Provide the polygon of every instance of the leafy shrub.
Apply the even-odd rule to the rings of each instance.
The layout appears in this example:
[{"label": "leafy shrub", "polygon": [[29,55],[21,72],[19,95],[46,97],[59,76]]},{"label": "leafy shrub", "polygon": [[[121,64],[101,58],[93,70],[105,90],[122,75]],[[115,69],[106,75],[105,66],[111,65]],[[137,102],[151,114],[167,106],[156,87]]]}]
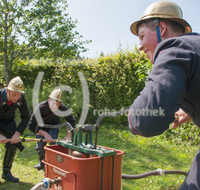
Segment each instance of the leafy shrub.
[{"label": "leafy shrub", "polygon": [[164,134],[166,138],[170,140],[174,140],[177,144],[184,142],[182,141],[187,141],[191,144],[193,145],[195,144],[199,144],[200,140],[199,139],[200,133],[200,129],[191,122],[187,123],[185,123],[175,129],[171,129],[171,128],[167,130]]}]

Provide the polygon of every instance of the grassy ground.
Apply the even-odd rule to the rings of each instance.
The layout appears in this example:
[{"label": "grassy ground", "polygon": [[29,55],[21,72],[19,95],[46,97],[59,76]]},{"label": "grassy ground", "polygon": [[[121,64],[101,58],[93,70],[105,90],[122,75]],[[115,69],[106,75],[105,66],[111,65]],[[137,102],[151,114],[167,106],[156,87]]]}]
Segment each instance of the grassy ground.
[{"label": "grassy ground", "polygon": [[[167,141],[163,135],[151,138],[145,138],[138,136],[133,136],[130,132],[127,127],[121,126],[114,126],[105,124],[101,126],[98,137],[98,145],[119,149],[124,151],[122,167],[122,173],[134,175],[146,172],[160,168],[164,170],[179,170],[188,171],[192,162],[194,156],[199,146],[192,146],[187,143],[177,145],[172,141]],[[18,151],[14,161],[12,171],[13,175],[20,178],[20,183],[15,184],[8,182],[6,182],[0,178],[0,190],[28,190],[41,181],[44,177],[44,171],[38,171],[32,167],[38,163],[38,158],[37,153],[35,150],[35,143],[26,143],[24,143],[25,148],[23,152]],[[153,176],[137,180],[122,180],[122,190],[177,190],[185,178],[183,175],[164,175],[162,176]],[[0,144],[0,157],[3,161],[4,148],[2,144]],[[61,139],[64,135],[64,130],[59,134]],[[2,171],[2,160],[0,166],[0,174]],[[27,129],[25,133],[31,133]]]}]

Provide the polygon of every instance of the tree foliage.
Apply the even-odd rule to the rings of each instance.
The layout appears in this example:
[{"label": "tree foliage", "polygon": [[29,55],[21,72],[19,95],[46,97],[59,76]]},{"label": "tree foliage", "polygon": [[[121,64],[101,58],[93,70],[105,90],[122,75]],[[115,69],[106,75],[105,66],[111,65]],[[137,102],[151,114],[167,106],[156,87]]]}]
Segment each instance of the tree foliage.
[{"label": "tree foliage", "polygon": [[6,83],[7,85],[9,81],[9,74],[13,65],[20,57],[24,57],[27,55],[31,55],[37,58],[44,56],[49,57],[55,60],[56,59],[61,57],[66,58],[70,58],[74,57],[79,56],[80,52],[88,51],[83,47],[84,43],[88,43],[91,41],[81,41],[82,36],[75,30],[77,21],[73,21],[67,12],[68,5],[66,0],[0,0],[0,63],[4,65],[4,71]]}]

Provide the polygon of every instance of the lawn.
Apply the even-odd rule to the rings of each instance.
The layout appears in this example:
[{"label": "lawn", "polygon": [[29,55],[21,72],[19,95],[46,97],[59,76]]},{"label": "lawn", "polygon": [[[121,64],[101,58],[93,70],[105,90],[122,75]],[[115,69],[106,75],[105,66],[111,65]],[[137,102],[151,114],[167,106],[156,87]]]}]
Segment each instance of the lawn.
[{"label": "lawn", "polygon": [[[98,138],[98,145],[104,146],[117,149],[124,151],[122,166],[122,173],[125,174],[134,175],[154,170],[160,168],[164,170],[177,170],[188,171],[192,162],[194,156],[198,149],[198,145],[193,145],[193,146],[186,142],[179,144],[166,140],[164,135],[156,136],[158,137],[146,138],[132,135],[128,128],[129,127],[104,124],[100,128]],[[14,184],[0,179],[0,190],[28,190],[41,181],[44,177],[44,171],[37,171],[33,166],[38,163],[38,156],[35,150],[35,143],[27,142],[23,142],[24,146],[26,147],[23,152],[17,151],[12,170],[13,175],[20,178],[20,183]],[[183,175],[164,175],[162,176],[152,176],[137,180],[131,180],[123,179],[121,190],[177,190],[185,178]],[[3,161],[4,145],[0,143],[0,157]],[[60,138],[64,137],[65,133],[63,128],[60,134]],[[0,166],[0,173],[2,173],[2,160]],[[30,131],[26,129],[25,134],[30,133]]]}]

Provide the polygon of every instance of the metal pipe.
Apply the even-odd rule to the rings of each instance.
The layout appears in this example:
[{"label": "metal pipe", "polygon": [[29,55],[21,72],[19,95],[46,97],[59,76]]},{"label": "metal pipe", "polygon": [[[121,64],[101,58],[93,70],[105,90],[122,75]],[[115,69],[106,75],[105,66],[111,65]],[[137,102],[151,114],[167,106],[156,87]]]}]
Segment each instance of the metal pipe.
[{"label": "metal pipe", "polygon": [[[21,142],[47,142],[47,140],[45,139],[21,139],[20,143]],[[60,140],[58,139],[52,139],[53,140],[50,142],[55,142]],[[7,139],[7,142],[11,142],[11,139]]]},{"label": "metal pipe", "polygon": [[112,165],[112,179],[111,190],[113,190],[113,186],[114,174],[114,160],[115,160],[114,156],[112,156],[113,160]]},{"label": "metal pipe", "polygon": [[101,190],[103,190],[103,174],[104,162],[104,158],[102,156],[102,164],[101,177]]}]

